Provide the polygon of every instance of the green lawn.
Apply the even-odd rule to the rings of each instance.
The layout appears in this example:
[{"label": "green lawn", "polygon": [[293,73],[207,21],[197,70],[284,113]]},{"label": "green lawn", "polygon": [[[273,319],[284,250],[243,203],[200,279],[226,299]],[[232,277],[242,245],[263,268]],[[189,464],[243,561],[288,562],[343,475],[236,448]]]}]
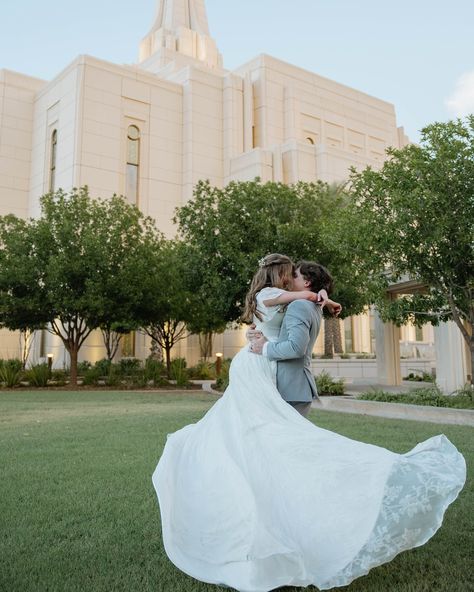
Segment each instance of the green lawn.
[{"label": "green lawn", "polygon": [[[224,589],[194,581],[177,570],[167,559],[161,543],[159,512],[151,477],[165,442],[166,434],[200,418],[216,399],[204,393],[62,392],[0,392],[0,590],[7,592],[49,591],[76,592],[210,592]],[[423,547],[403,554],[342,590],[353,592],[463,592],[474,589],[472,570],[474,496],[470,479],[460,497],[448,511],[442,528],[430,542]],[[384,446],[400,452],[407,451],[419,441],[441,432],[445,433],[465,456],[472,471],[474,441],[472,428],[383,419],[318,411],[310,416],[316,424],[353,438]],[[285,592],[300,590],[286,587]]]}]

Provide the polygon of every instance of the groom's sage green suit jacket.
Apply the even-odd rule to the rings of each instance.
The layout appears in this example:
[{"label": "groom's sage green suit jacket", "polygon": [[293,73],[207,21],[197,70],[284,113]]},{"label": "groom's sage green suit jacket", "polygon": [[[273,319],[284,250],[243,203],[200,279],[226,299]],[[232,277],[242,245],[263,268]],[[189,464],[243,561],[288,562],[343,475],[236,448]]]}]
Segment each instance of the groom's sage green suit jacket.
[{"label": "groom's sage green suit jacket", "polygon": [[317,388],[311,370],[311,360],[313,348],[320,329],[322,314],[321,307],[307,300],[296,300],[289,304],[282,323],[278,341],[274,342],[268,342],[266,348],[266,356],[271,360],[277,361],[277,388],[283,399],[289,402],[309,402],[313,399],[318,398]]}]

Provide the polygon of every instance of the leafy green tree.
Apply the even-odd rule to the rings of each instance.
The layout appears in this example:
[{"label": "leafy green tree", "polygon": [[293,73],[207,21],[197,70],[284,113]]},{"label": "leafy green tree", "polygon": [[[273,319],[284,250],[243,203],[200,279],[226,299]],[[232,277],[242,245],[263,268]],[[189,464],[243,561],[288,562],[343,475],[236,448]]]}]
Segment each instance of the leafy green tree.
[{"label": "leafy green tree", "polygon": [[97,203],[100,213],[98,223],[100,227],[100,235],[105,238],[97,244],[103,266],[102,272],[90,279],[95,283],[92,287],[100,304],[98,308],[95,323],[101,330],[108,358],[110,362],[115,356],[123,336],[138,327],[137,319],[137,306],[147,296],[144,292],[145,287],[143,280],[149,272],[149,258],[153,257],[153,253],[160,249],[163,237],[156,227],[154,220],[143,215],[138,208],[129,204],[122,197],[115,196],[111,198]]},{"label": "leafy green tree", "polygon": [[349,200],[343,188],[330,186],[324,183],[299,183],[293,186],[277,183],[264,183],[257,180],[250,182],[232,182],[222,189],[212,187],[207,181],[196,185],[194,199],[177,211],[176,218],[180,237],[190,250],[196,263],[193,268],[198,270],[190,284],[205,305],[193,326],[194,330],[205,332],[239,319],[247,290],[260,258],[270,252],[281,252],[295,259],[316,260],[330,269],[336,280],[335,298],[343,303],[345,315],[361,313],[367,301],[365,281],[354,264],[358,254],[352,250],[350,219],[347,214]]},{"label": "leafy green tree", "polygon": [[44,295],[44,291],[38,289],[41,277],[38,258],[30,223],[13,215],[8,215],[0,218],[0,322],[3,327],[12,330],[26,330],[32,328],[40,328],[44,323],[40,305]]},{"label": "leafy green tree", "polygon": [[198,335],[199,340],[201,359],[208,359],[212,357],[214,335],[222,332],[226,329],[227,323],[217,312],[221,306],[220,279],[205,255],[194,247],[181,242],[182,257],[185,264],[181,272],[187,288],[191,294],[189,301],[189,313],[186,327],[189,333]]},{"label": "leafy green tree", "polygon": [[116,196],[106,200],[93,200],[89,196],[86,187],[65,193],[61,190],[41,197],[41,217],[36,220],[23,221],[11,216],[0,219],[0,323],[11,330],[35,329],[45,327],[60,338],[69,354],[71,362],[71,384],[77,384],[77,363],[79,350],[93,330],[100,327],[107,333],[122,327],[137,326],[138,305],[145,298],[142,280],[147,273],[147,258],[152,246],[159,244],[161,238],[151,219],[145,217],[133,206]]},{"label": "leafy green tree", "polygon": [[178,342],[187,337],[186,324],[190,318],[191,312],[191,300],[195,297],[190,291],[185,278],[185,271],[187,264],[182,244],[177,241],[163,241],[159,247],[149,252],[147,260],[147,269],[143,279],[143,297],[137,304],[136,314],[139,324],[148,335],[164,350],[168,376],[171,377],[171,350]]},{"label": "leafy green tree", "polygon": [[45,296],[44,287],[41,283],[41,273],[38,256],[29,222],[12,215],[0,217],[0,326],[13,331],[20,331],[22,346],[22,362],[25,367],[31,345],[33,331],[44,327],[45,323],[42,308]]},{"label": "leafy green tree", "polygon": [[[465,119],[433,124],[422,130],[420,145],[410,145],[402,149],[388,149],[388,159],[379,172],[369,168],[359,173],[353,172],[351,180],[354,196],[353,219],[358,228],[359,241],[356,248],[363,257],[372,285],[373,294],[383,318],[401,324],[411,319],[417,326],[429,321],[435,323],[450,319],[456,323],[470,349],[474,369],[474,202],[474,114]],[[403,278],[415,280],[425,288],[415,295],[408,295],[391,302],[384,298],[385,288]]]}]

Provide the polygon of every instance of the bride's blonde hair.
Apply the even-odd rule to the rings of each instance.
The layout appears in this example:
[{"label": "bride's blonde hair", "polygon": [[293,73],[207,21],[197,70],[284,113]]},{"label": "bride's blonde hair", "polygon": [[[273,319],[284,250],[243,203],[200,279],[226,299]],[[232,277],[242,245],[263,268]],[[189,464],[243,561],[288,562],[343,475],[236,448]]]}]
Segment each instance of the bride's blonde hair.
[{"label": "bride's blonde hair", "polygon": [[241,319],[245,322],[252,322],[255,315],[259,320],[263,319],[257,309],[256,294],[266,287],[274,287],[287,290],[291,288],[294,274],[294,265],[291,259],[285,255],[277,254],[269,254],[259,261],[259,268],[252,280],[251,285],[246,297],[244,312]]}]

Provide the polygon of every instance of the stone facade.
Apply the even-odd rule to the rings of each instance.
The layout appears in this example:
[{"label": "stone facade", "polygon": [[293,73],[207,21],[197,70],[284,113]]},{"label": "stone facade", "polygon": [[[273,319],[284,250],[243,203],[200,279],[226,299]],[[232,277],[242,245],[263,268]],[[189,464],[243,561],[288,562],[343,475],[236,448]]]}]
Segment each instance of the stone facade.
[{"label": "stone facade", "polygon": [[[175,232],[172,222],[174,210],[192,197],[193,186],[203,178],[220,187],[232,180],[262,179],[289,183],[319,179],[329,182],[346,180],[349,167],[381,166],[388,146],[402,147],[409,142],[402,128],[397,125],[394,105],[264,54],[233,71],[224,70],[221,56],[209,32],[204,0],[159,0],[154,25],[141,43],[139,62],[134,66],[121,66],[85,55],[80,56],[49,82],[0,69],[0,215],[12,212],[22,217],[39,215],[39,197],[52,188],[68,189],[88,184],[92,196],[128,195],[127,132],[134,125],[139,135],[138,191],[134,200],[143,212],[155,219],[159,228],[170,238]],[[369,319],[367,314],[352,322],[353,341],[364,351],[371,351]],[[231,357],[243,343],[242,332],[229,332],[217,338],[216,349]],[[93,360],[104,357],[100,336],[92,335],[82,350],[82,358]],[[12,356],[19,338],[4,331],[0,333],[0,357]],[[199,356],[196,337],[176,347],[176,355],[186,355],[193,363]],[[47,349],[55,354],[56,364],[67,362],[61,344],[48,335]],[[136,334],[135,356],[147,356],[149,343],[144,336]],[[32,357],[40,356],[37,343]],[[321,335],[315,351],[323,347]]]}]

